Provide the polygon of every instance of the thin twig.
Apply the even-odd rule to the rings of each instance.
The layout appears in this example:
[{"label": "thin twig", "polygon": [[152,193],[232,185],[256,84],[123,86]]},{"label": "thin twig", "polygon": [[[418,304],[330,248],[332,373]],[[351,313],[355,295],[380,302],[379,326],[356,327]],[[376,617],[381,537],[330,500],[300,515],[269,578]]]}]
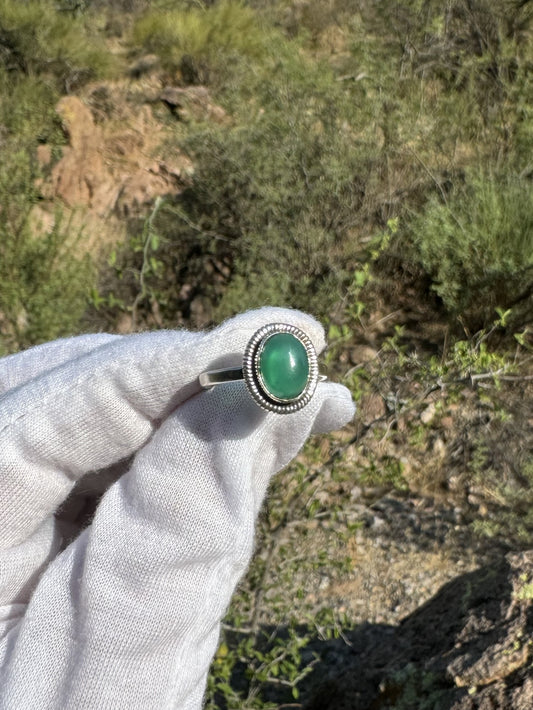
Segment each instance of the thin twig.
[{"label": "thin twig", "polygon": [[145,277],[148,266],[148,256],[151,240],[153,234],[152,227],[154,220],[163,203],[162,197],[158,196],[155,201],[154,208],[145,222],[143,230],[144,245],[143,246],[143,260],[139,276],[139,289],[132,306],[132,329],[135,329],[137,321],[137,310],[140,302],[146,295]]}]

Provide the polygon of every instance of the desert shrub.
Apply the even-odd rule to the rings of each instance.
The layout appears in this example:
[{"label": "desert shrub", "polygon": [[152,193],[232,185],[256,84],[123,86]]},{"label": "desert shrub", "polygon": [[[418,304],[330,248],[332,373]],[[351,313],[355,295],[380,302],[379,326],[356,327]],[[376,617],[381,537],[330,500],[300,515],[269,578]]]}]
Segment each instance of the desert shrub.
[{"label": "desert shrub", "polygon": [[529,306],[533,288],[533,193],[529,179],[508,175],[498,176],[481,172],[468,177],[464,185],[456,184],[451,194],[445,199],[439,194],[431,198],[424,209],[406,224],[401,238],[412,247],[414,256],[432,280],[432,288],[442,300],[447,311],[454,316],[460,316],[472,326],[488,324],[493,318],[496,307],[517,309],[523,311]]},{"label": "desert shrub", "polygon": [[2,153],[0,175],[0,354],[76,331],[80,317],[86,306],[88,289],[92,273],[88,260],[79,259],[70,252],[74,241],[62,224],[58,212],[53,230],[41,233],[36,224],[33,210],[39,199],[36,181],[41,177],[35,157],[38,140],[47,142],[56,151],[63,140],[59,124],[53,108],[56,97],[54,90],[35,77],[11,77],[0,70],[0,138]]},{"label": "desert shrub", "polygon": [[0,227],[0,277],[2,284],[0,295],[0,354],[19,349],[67,335],[75,334],[86,306],[91,276],[91,267],[88,258],[78,259],[70,253],[70,241],[66,233],[62,231],[61,221],[58,216],[53,230],[41,236],[32,236],[27,219],[20,224],[16,233],[9,228]]},{"label": "desert shrub", "polygon": [[[178,146],[190,155],[196,168],[189,187],[176,200],[166,202],[151,225],[158,235],[157,270],[143,271],[150,286],[145,302],[156,299],[164,319],[189,318],[191,300],[199,299],[208,304],[210,318],[220,319],[242,309],[269,303],[304,308],[323,316],[338,299],[350,268],[350,260],[359,246],[354,228],[364,220],[365,184],[370,180],[374,167],[369,144],[354,137],[345,118],[354,109],[326,67],[306,61],[280,40],[268,64],[256,65],[236,88],[232,83],[221,96],[233,116],[233,123],[216,126],[202,123],[191,126]],[[134,249],[126,253],[127,263],[119,266],[126,279],[132,269],[140,274],[145,253],[136,236]],[[174,138],[165,150],[175,149]]]},{"label": "desert shrub", "polygon": [[76,332],[80,319],[87,304],[87,297],[92,271],[88,259],[78,259],[71,253],[72,241],[62,227],[60,215],[56,215],[56,222],[53,230],[36,235],[32,232],[31,211],[35,198],[33,185],[34,173],[26,153],[13,151],[0,170],[0,211],[3,217],[0,226],[0,354]]},{"label": "desert shrub", "polygon": [[178,3],[177,9],[154,8],[138,19],[133,27],[132,42],[135,48],[142,47],[144,51],[153,52],[160,57],[164,66],[169,70],[176,70],[182,67],[184,62],[200,66],[207,64],[209,68],[203,71],[220,72],[219,64],[225,62],[221,58],[235,53],[246,56],[257,56],[262,50],[264,43],[264,36],[260,29],[256,15],[239,0],[222,0],[216,3],[207,5],[200,4]]},{"label": "desert shrub", "polygon": [[38,143],[47,143],[52,146],[58,146],[64,143],[64,138],[58,118],[55,112],[55,104],[60,96],[54,87],[41,78],[32,76],[27,77],[9,73],[0,68],[0,122],[2,133],[3,147],[2,154],[4,159],[12,149],[31,149],[36,147]]},{"label": "desert shrub", "polygon": [[71,13],[61,12],[49,0],[22,2],[15,0],[0,0],[0,65],[11,71],[20,71],[27,75],[48,75],[56,78],[60,86],[68,90],[92,78],[110,73],[114,65],[114,60],[99,37],[88,30],[81,17],[73,17]]},{"label": "desert shrub", "polygon": [[305,91],[298,95],[298,86],[281,85],[270,98],[269,108],[249,124],[224,132],[200,132],[189,139],[187,147],[195,158],[197,169],[192,188],[184,197],[183,207],[194,222],[226,239],[215,241],[215,253],[231,267],[231,276],[217,307],[221,315],[227,315],[243,304],[254,306],[266,302],[312,308],[323,314],[338,296],[350,253],[356,245],[350,243],[349,230],[357,221],[357,212],[369,166],[353,148],[350,137],[340,131],[333,97],[315,95],[315,106],[308,102],[307,116],[303,109]]},{"label": "desert shrub", "polygon": [[[439,318],[443,309],[452,321],[459,315],[473,332],[491,323],[495,307],[515,307],[517,320],[527,316],[530,262],[527,244],[522,242],[529,226],[532,131],[531,35],[532,3],[516,3],[455,0],[449,3],[396,0],[390,3],[362,3],[357,21],[342,26],[351,55],[334,61],[343,80],[352,82],[351,94],[363,108],[367,126],[375,125],[380,147],[374,151],[384,178],[366,185],[366,201],[376,205],[372,230],[376,234],[390,218],[399,218],[401,240],[393,240],[387,258],[380,258],[373,271],[381,278],[371,286],[393,308],[400,306],[420,312],[422,306]],[[361,260],[368,263],[370,250]]]},{"label": "desert shrub", "polygon": [[478,138],[494,142],[495,151],[512,150],[516,130],[524,118],[523,107],[531,102],[530,68],[533,57],[531,50],[531,33],[533,21],[533,8],[530,2],[514,2],[507,0],[456,0],[445,4],[432,0],[422,3],[415,0],[397,0],[380,8],[380,21],[389,20],[401,51],[403,71],[407,69],[424,82],[437,81],[439,88],[438,98],[442,108],[446,106],[451,109],[455,120],[460,122],[461,116],[455,113],[449,99],[453,96],[455,103],[469,105],[469,112],[463,111],[462,122],[477,124]]},{"label": "desert shrub", "polygon": [[82,13],[91,8],[110,10],[112,13],[116,11],[129,13],[143,11],[151,4],[149,0],[58,0],[57,5],[62,11],[70,12],[75,14]]}]

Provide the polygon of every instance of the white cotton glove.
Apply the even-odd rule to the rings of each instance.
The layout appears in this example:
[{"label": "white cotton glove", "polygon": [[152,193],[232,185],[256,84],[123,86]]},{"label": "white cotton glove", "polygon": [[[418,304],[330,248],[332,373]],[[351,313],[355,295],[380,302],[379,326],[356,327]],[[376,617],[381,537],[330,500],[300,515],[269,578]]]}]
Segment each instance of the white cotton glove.
[{"label": "white cotton glove", "polygon": [[[253,551],[254,523],[271,477],[292,459],[311,432],[340,428],[354,415],[350,393],[340,385],[320,382],[310,403],[299,412],[283,415],[262,411],[240,381],[201,391],[197,376],[204,370],[241,365],[245,344],[261,326],[274,322],[291,323],[307,333],[320,353],[324,346],[323,328],[310,316],[287,309],[266,308],[236,317],[209,333],[165,331],[124,336],[94,335],[58,341],[0,360],[0,710],[196,710],[201,707],[208,670],[217,645],[220,621]],[[83,490],[84,482],[108,474],[120,477],[104,492],[91,524],[66,547],[54,514],[74,487]]]}]

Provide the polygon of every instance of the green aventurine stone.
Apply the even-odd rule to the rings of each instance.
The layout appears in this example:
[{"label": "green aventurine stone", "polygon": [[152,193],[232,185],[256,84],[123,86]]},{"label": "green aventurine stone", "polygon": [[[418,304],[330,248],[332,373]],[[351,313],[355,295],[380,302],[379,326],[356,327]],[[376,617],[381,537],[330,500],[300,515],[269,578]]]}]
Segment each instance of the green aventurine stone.
[{"label": "green aventurine stone", "polygon": [[289,400],[297,398],[305,389],[309,376],[309,361],[305,347],[299,339],[289,333],[278,333],[269,337],[264,343],[259,360],[259,372],[265,388],[273,397],[282,400]]}]

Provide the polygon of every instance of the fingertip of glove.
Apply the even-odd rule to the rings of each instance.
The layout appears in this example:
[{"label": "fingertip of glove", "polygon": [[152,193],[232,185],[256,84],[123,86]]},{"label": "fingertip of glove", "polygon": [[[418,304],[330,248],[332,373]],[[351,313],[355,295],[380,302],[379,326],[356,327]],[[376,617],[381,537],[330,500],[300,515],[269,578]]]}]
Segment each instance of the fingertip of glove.
[{"label": "fingertip of glove", "polygon": [[342,428],[353,419],[356,411],[356,406],[348,389],[342,385],[334,383],[322,383],[318,386],[315,397],[319,398],[319,406],[312,429],[312,433],[324,433]]}]

